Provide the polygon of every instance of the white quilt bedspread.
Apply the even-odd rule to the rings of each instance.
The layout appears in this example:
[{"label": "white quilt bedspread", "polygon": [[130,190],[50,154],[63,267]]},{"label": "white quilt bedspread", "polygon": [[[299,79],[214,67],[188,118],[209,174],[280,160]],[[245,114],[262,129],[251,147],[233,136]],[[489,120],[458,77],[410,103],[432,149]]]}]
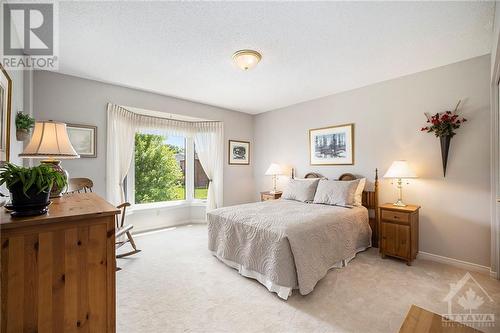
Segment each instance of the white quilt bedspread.
[{"label": "white quilt bedspread", "polygon": [[268,201],[221,208],[208,212],[208,247],[218,258],[234,262],[249,270],[258,272],[277,285],[293,289],[298,288],[302,296],[310,293],[318,281],[324,277],[329,269],[339,262],[353,258],[358,250],[371,246],[371,231],[368,221],[368,210],[363,207],[350,208],[305,203],[287,200]]}]

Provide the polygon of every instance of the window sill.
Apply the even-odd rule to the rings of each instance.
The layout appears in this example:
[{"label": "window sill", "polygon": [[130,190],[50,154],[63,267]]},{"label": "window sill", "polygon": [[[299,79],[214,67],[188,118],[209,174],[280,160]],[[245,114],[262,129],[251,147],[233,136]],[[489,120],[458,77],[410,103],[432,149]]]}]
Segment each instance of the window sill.
[{"label": "window sill", "polygon": [[148,203],[138,204],[132,205],[129,210],[131,213],[135,212],[151,210],[160,209],[164,210],[167,209],[173,209],[185,207],[206,207],[206,200],[201,200],[197,199],[192,201],[182,200],[164,202]]}]

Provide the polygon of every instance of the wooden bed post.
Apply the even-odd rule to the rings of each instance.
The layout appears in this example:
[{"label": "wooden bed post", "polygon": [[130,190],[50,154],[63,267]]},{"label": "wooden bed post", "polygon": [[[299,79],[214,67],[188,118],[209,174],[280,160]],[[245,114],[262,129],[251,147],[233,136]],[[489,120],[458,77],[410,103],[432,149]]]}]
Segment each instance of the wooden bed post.
[{"label": "wooden bed post", "polygon": [[378,168],[376,168],[375,171],[374,193],[374,201],[375,217],[376,233],[376,237],[372,238],[377,244],[372,244],[372,246],[375,246],[380,248],[380,236],[379,238],[380,232],[380,224],[379,207],[378,209],[379,203],[379,197],[378,193],[379,189],[378,178]]},{"label": "wooden bed post", "polygon": [[375,172],[375,180],[374,187],[375,197],[374,199],[375,217],[378,225],[379,221],[379,211],[378,207],[379,203],[378,192],[378,170],[376,167]]}]

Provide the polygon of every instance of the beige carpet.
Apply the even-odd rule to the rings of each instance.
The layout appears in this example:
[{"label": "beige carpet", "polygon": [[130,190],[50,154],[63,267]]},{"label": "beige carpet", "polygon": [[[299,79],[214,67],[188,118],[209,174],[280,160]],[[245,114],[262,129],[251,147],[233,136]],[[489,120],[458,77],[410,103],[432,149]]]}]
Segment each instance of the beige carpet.
[{"label": "beige carpet", "polygon": [[[411,304],[415,304],[434,312],[447,313],[447,303],[441,301],[449,291],[449,284],[458,282],[466,272],[457,268],[418,259],[411,268],[399,261],[391,259],[381,260],[375,248],[359,254],[346,268],[331,270],[310,295],[304,296],[295,293],[285,302],[255,281],[242,277],[234,270],[221,263],[207,252],[207,230],[205,225],[194,225],[158,232],[138,237],[137,242],[143,252],[134,257],[118,260],[118,265],[124,269],[117,273],[117,332],[381,332],[397,332]],[[479,274],[472,274],[492,298],[493,303],[484,295],[480,313],[495,313],[497,327],[480,329],[486,332],[500,332],[500,282]]]}]

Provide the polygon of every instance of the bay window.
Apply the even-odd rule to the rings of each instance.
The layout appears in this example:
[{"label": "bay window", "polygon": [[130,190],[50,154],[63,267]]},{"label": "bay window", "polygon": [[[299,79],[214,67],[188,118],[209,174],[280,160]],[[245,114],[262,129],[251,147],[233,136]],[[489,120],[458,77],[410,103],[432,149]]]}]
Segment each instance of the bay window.
[{"label": "bay window", "polygon": [[135,134],[134,156],[130,170],[127,176],[127,200],[136,205],[159,203],[191,201],[203,201],[207,199],[209,181],[197,156],[193,139],[182,136],[165,135],[160,130],[141,130]]}]

